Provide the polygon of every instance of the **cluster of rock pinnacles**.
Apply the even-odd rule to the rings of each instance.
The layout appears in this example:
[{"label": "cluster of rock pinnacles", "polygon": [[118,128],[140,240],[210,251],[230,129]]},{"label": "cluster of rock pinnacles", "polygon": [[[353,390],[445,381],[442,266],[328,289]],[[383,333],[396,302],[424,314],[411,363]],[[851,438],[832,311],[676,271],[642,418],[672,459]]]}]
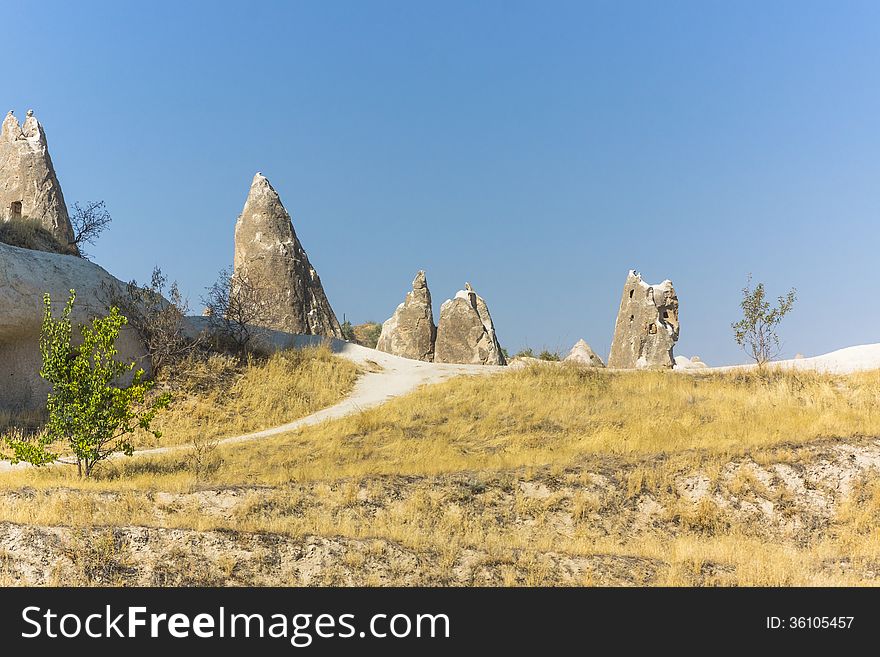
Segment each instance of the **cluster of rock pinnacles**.
[{"label": "cluster of rock pinnacles", "polygon": [[496,335],[494,325],[485,301],[468,284],[451,299],[445,301],[441,306],[439,322],[434,324],[431,297],[424,271],[419,271],[412,283],[412,289],[390,318],[383,323],[376,349],[400,356],[430,362],[493,365],[505,365],[506,361]]},{"label": "cluster of rock pinnacles", "polygon": [[[259,279],[261,286],[276,292],[270,314],[260,322],[266,327],[290,333],[342,338],[342,329],[324,291],[319,277],[295,233],[292,221],[275,189],[261,173],[256,174],[235,228],[234,272],[249,280]],[[395,355],[428,362],[497,365],[507,364],[486,302],[469,285],[441,305],[438,324],[434,324],[431,297],[424,271],[419,271],[403,303],[383,325],[377,348]],[[22,126],[10,110],[0,128],[0,221],[35,219],[61,243],[70,245],[71,254],[76,252],[73,233],[62,191],[52,164],[43,127],[30,110]],[[625,284],[608,362],[610,368],[670,368],[674,366],[673,347],[679,336],[678,300],[670,281],[648,286],[636,271],[630,271]],[[565,359],[596,367],[606,366],[585,341],[579,340]]]},{"label": "cluster of rock pinnacles", "polygon": [[[439,322],[434,325],[431,297],[424,271],[419,271],[412,283],[412,289],[390,318],[383,323],[377,349],[403,357],[430,362],[505,365],[505,359],[485,300],[476,293],[469,284],[441,306]],[[673,347],[679,336],[678,300],[671,282],[667,280],[657,285],[649,285],[643,282],[638,272],[630,271],[626,281],[617,320],[608,367],[624,369],[643,368],[670,368],[674,367]],[[606,367],[600,358],[582,338],[574,346],[564,360],[592,367]]]}]

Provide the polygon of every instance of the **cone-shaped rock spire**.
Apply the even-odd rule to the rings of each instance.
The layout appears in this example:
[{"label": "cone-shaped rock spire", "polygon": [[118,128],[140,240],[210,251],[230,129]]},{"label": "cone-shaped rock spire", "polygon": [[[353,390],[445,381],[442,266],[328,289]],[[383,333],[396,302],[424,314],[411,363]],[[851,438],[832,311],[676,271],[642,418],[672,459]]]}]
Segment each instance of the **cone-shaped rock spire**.
[{"label": "cone-shaped rock spire", "polygon": [[604,368],[605,365],[601,358],[595,353],[587,342],[580,338],[572,348],[564,360],[568,362],[572,362],[591,367],[597,367]]},{"label": "cone-shaped rock spire", "polygon": [[50,232],[61,244],[70,246],[72,252],[76,251],[73,242],[74,236],[63,194],[49,154],[44,130],[30,109],[22,127],[11,110],[7,115],[0,128],[0,221],[21,220],[34,220]]},{"label": "cone-shaped rock spire", "polygon": [[432,302],[424,271],[419,271],[412,283],[412,290],[406,296],[405,301],[398,306],[392,317],[385,321],[376,348],[382,351],[403,357],[431,362],[434,357],[434,343],[436,336],[436,327],[433,320]]},{"label": "cone-shaped rock spire", "polygon": [[269,328],[299,334],[310,334],[342,338],[341,327],[327,299],[318,276],[295,233],[290,216],[284,207],[276,191],[262,174],[256,173],[249,194],[235,228],[235,243],[234,266],[236,274],[251,280],[257,280],[273,292],[273,299],[280,299],[264,324]]}]

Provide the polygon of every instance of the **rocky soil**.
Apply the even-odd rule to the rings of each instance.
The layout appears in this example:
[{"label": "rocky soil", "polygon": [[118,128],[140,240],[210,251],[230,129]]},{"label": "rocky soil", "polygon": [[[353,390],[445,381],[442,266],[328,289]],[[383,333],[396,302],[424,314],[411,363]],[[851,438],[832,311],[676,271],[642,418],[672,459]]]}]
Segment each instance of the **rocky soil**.
[{"label": "rocky soil", "polygon": [[[797,551],[834,532],[839,509],[880,472],[880,439],[830,441],[805,446],[763,452],[759,460],[742,456],[706,468],[684,468],[660,459],[627,462],[613,457],[593,457],[569,469],[460,474],[434,477],[379,477],[357,481],[339,480],[271,487],[218,487],[179,492],[154,491],[135,504],[130,492],[89,492],[72,489],[19,489],[0,492],[0,513],[41,504],[51,496],[53,503],[84,508],[95,518],[131,516],[139,521],[110,528],[74,520],[69,527],[0,522],[0,582],[7,584],[244,585],[421,585],[584,584],[620,585],[657,583],[667,564],[663,557],[639,555],[638,542],[690,535],[706,539],[734,533]],[[869,583],[880,579],[880,561],[842,558],[819,564],[829,577],[845,573]],[[693,584],[730,583],[731,565],[705,560],[691,574]],[[242,526],[262,527],[256,531],[241,531]]]}]

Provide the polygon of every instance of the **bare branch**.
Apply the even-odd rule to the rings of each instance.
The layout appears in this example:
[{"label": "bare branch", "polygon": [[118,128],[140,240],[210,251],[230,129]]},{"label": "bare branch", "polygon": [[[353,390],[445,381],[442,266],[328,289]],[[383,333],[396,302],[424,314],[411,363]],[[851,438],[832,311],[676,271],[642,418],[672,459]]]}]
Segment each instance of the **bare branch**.
[{"label": "bare branch", "polygon": [[73,242],[77,247],[82,256],[86,257],[83,245],[87,243],[94,245],[100,235],[108,227],[112,220],[104,201],[90,201],[81,206],[77,201],[70,219],[74,232]]}]

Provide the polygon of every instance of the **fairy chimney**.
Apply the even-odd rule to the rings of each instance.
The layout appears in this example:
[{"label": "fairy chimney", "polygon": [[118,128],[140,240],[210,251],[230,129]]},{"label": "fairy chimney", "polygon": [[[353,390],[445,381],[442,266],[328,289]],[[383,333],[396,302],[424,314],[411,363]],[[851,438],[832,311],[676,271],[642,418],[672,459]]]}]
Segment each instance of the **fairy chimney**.
[{"label": "fairy chimney", "polygon": [[0,221],[33,220],[47,230],[63,245],[68,245],[72,253],[77,251],[73,244],[74,236],[63,194],[50,157],[44,129],[34,115],[32,109],[28,111],[24,124],[20,125],[11,109],[0,127]]},{"label": "fairy chimney", "polygon": [[235,227],[234,274],[265,287],[273,300],[268,318],[261,322],[265,327],[296,334],[308,334],[342,338],[341,327],[328,301],[317,272],[311,264],[294,230],[290,216],[284,207],[276,191],[262,174],[257,173],[254,178],[244,207]]},{"label": "fairy chimney", "polygon": [[674,367],[673,348],[679,337],[678,299],[671,281],[667,280],[655,285],[645,283],[638,272],[631,270],[626,280],[619,309],[611,351],[607,364],[609,368],[632,369],[661,369]]}]

